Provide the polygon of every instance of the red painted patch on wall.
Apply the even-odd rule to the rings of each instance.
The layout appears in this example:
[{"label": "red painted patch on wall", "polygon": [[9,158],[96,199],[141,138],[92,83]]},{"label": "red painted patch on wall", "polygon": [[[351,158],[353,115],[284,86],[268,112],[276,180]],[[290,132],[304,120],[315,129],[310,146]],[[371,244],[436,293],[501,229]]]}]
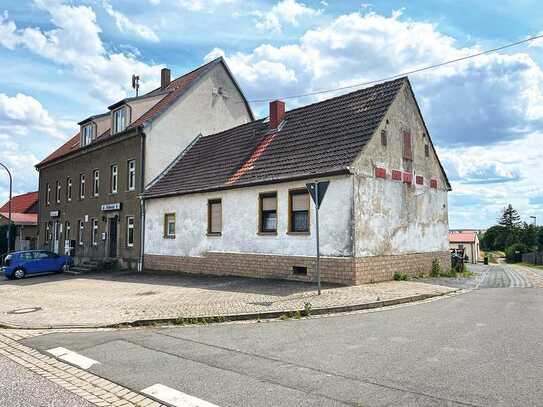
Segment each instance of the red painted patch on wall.
[{"label": "red painted patch on wall", "polygon": [[436,189],[438,184],[437,181],[438,180],[432,179],[430,181],[430,187]]},{"label": "red painted patch on wall", "polygon": [[404,172],[403,175],[403,182],[407,184],[412,184],[412,174],[408,172]]},{"label": "red painted patch on wall", "polygon": [[386,177],[386,169],[384,168],[376,167],[375,170],[375,176],[376,178],[380,178],[385,179]]},{"label": "red painted patch on wall", "polygon": [[423,185],[424,183],[424,177],[420,176],[416,176],[416,184],[419,185]]},{"label": "red painted patch on wall", "polygon": [[397,181],[401,181],[402,179],[402,172],[398,170],[392,170],[392,179]]}]

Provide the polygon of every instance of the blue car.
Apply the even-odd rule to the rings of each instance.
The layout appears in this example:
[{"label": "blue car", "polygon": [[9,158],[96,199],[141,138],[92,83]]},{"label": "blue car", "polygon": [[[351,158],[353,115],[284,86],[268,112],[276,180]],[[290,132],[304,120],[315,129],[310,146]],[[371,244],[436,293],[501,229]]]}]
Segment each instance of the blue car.
[{"label": "blue car", "polygon": [[73,263],[73,259],[69,256],[61,256],[52,252],[41,250],[34,250],[30,251],[21,251],[9,253],[5,258],[1,269],[7,279],[21,279],[29,274],[33,274],[51,272],[62,272],[68,270]]}]

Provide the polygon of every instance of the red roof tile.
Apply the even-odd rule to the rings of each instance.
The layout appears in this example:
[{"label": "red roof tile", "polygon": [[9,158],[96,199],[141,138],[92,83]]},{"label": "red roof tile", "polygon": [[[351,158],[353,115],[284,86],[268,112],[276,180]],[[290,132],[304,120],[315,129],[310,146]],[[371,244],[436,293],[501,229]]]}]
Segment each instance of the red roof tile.
[{"label": "red roof tile", "polygon": [[[37,205],[39,197],[38,196],[38,191],[32,192],[12,197],[11,204],[11,209],[12,213],[37,213],[37,209],[35,206]],[[9,212],[9,206],[7,202],[2,206],[0,208],[0,212]]]},{"label": "red roof tile", "polygon": [[476,233],[470,232],[459,233],[457,232],[450,232],[449,235],[449,242],[452,243],[474,243],[476,240]]},{"label": "red roof tile", "polygon": [[[16,212],[11,214],[11,221],[15,224],[27,224],[32,225],[37,224],[37,220],[38,214],[36,213],[20,213]],[[0,216],[5,217],[3,218],[9,219],[9,213],[7,212],[0,212]]]}]

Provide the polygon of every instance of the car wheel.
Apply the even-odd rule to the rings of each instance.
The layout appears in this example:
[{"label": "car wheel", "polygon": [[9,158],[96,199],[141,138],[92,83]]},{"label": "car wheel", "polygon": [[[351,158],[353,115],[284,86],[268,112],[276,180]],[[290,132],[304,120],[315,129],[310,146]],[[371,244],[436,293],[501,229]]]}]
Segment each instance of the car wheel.
[{"label": "car wheel", "polygon": [[25,273],[26,274],[24,269],[18,268],[20,269],[16,269],[13,273],[13,278],[16,279],[21,279],[25,277]]}]

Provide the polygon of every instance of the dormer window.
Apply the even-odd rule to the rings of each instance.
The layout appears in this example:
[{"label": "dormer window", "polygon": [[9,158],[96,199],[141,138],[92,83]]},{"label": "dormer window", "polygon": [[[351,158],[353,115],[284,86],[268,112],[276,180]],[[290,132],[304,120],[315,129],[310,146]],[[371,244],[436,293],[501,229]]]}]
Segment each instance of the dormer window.
[{"label": "dormer window", "polygon": [[113,112],[113,126],[112,126],[114,135],[116,133],[118,133],[124,131],[128,125],[128,111],[126,107],[121,107]]},{"label": "dormer window", "polygon": [[94,137],[94,127],[92,123],[86,125],[82,127],[82,146],[84,146],[89,145],[92,141]]}]

